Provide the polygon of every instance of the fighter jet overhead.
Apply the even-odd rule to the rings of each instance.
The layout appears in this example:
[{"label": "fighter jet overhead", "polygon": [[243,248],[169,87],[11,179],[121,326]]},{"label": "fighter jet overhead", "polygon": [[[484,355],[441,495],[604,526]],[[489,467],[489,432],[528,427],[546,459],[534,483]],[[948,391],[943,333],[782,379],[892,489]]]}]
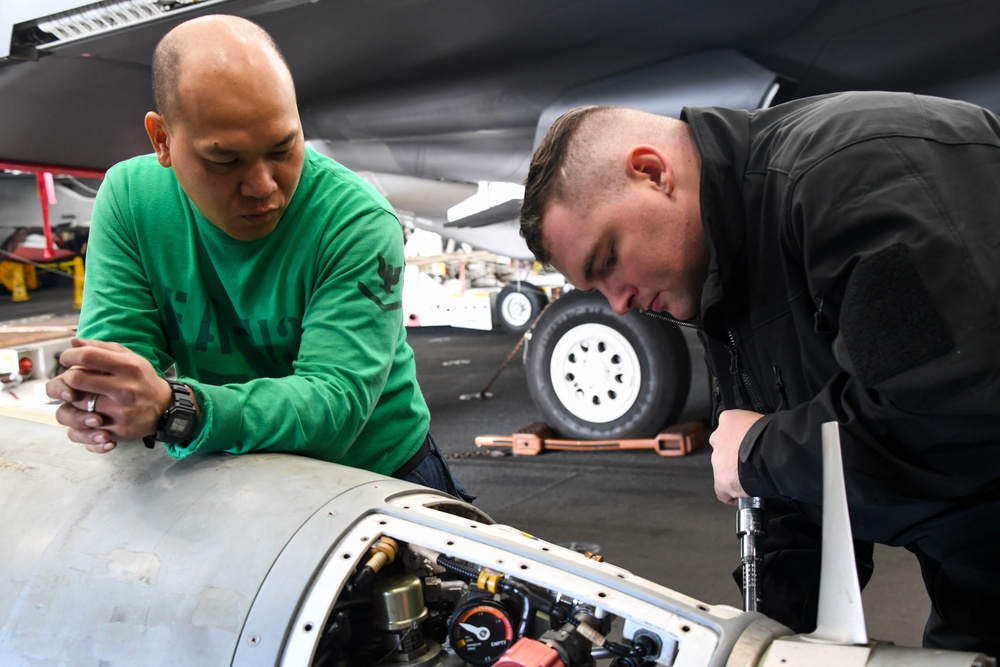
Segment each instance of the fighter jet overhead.
[{"label": "fighter jet overhead", "polygon": [[0,160],[105,169],[120,159],[150,151],[141,118],[153,106],[148,65],[156,42],[169,28],[194,15],[222,12],[246,16],[266,27],[283,50],[295,75],[306,135],[352,168],[456,181],[520,181],[524,176],[540,118],[559,105],[601,96],[641,107],[653,95],[656,108],[675,113],[685,104],[759,105],[761,85],[777,100],[847,89],[894,89],[957,97],[999,110],[1000,5],[989,0],[886,0],[875,3],[828,0],[707,1],[499,0],[473,3],[466,0],[212,0],[202,1],[122,0],[92,3],[69,0],[4,0],[0,20]]}]

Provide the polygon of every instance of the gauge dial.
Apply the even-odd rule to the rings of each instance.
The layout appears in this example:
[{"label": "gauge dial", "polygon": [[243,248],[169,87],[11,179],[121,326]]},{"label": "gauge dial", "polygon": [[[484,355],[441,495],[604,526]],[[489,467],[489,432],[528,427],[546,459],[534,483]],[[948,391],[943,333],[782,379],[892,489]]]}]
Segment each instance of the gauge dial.
[{"label": "gauge dial", "polygon": [[449,635],[452,647],[456,654],[468,663],[478,666],[487,666],[495,663],[513,643],[515,639],[515,632],[511,612],[494,600],[486,599],[470,600],[457,608],[451,619]]}]

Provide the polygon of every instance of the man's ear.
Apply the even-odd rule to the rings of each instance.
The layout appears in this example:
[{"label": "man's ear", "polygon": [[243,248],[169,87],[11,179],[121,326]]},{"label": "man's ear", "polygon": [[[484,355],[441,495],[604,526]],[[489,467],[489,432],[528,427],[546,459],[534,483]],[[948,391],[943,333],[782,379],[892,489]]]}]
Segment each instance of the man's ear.
[{"label": "man's ear", "polygon": [[163,117],[158,113],[151,111],[145,115],[145,127],[157,157],[159,163],[164,167],[171,167],[170,151],[168,137]]},{"label": "man's ear", "polygon": [[662,152],[650,145],[636,145],[629,149],[627,156],[627,167],[630,177],[647,183],[657,188],[665,194],[670,195],[674,188],[674,175],[670,163]]}]

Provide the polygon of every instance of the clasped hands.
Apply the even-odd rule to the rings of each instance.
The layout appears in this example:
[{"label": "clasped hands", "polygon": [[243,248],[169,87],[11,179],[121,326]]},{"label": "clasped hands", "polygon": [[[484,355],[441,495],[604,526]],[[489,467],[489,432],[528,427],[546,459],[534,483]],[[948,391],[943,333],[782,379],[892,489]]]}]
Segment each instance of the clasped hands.
[{"label": "clasped hands", "polygon": [[60,363],[69,369],[46,383],[46,393],[50,398],[63,401],[55,415],[58,422],[68,427],[69,440],[84,444],[91,452],[104,453],[115,448],[118,442],[138,440],[155,432],[160,417],[170,405],[172,394],[170,387],[145,358],[116,343],[74,338],[69,349],[60,354]]}]

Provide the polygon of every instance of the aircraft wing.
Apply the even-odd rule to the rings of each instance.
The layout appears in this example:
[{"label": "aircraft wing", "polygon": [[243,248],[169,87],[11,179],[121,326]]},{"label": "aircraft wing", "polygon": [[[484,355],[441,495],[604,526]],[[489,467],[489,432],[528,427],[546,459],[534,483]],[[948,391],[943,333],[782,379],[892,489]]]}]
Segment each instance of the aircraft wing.
[{"label": "aircraft wing", "polygon": [[[441,183],[522,182],[536,141],[560,111],[583,104],[612,102],[676,116],[688,104],[753,108],[801,96],[847,89],[893,89],[956,97],[1000,111],[1000,44],[994,27],[1000,24],[1000,5],[990,0],[888,0],[860,5],[850,0],[710,0],[703,2],[607,2],[603,0],[364,0],[175,0],[3,0],[0,11],[0,164],[12,162],[103,170],[118,161],[151,150],[141,120],[153,106],[149,66],[156,41],[175,24],[197,15],[220,12],[245,16],[265,26],[283,50],[295,77],[306,138],[314,148],[382,182],[387,199],[414,225],[509,257],[531,258],[517,232],[516,215],[497,219],[494,227],[444,226],[457,191],[443,191]],[[426,186],[421,211],[410,207],[410,195],[421,182]]]},{"label": "aircraft wing", "polygon": [[0,15],[0,160],[102,169],[150,148],[142,126],[143,113],[152,108],[149,65],[154,44],[171,26],[198,14],[222,12],[246,16],[267,28],[284,51],[295,77],[307,137],[354,169],[465,182],[522,180],[539,126],[564,106],[604,99],[676,113],[685,104],[759,105],[772,93],[776,100],[846,89],[897,89],[961,98],[999,109],[1000,5],[990,0],[891,0],[861,4],[847,0],[709,0],[702,2],[607,2],[603,0],[368,0],[360,3],[325,0],[111,0],[89,4],[78,0],[3,0]]}]

